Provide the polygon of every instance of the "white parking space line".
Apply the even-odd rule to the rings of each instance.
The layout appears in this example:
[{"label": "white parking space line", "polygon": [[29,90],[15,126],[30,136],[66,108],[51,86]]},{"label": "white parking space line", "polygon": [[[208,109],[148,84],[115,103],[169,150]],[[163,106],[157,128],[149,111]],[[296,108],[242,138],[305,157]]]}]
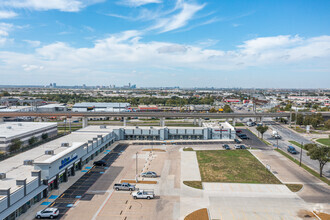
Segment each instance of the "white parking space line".
[{"label": "white parking space line", "polygon": [[110,190],[110,193],[109,194],[104,201],[100,207],[97,211],[92,218],[92,220],[95,220],[96,219],[98,215],[101,211],[110,198],[114,191],[115,190]]}]

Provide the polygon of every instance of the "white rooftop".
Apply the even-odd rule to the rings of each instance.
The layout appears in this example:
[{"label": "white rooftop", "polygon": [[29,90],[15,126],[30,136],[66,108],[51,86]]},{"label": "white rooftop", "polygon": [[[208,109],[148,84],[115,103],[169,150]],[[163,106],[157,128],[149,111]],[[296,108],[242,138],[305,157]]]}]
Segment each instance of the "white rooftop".
[{"label": "white rooftop", "polygon": [[62,104],[46,104],[48,105],[38,106],[39,110],[41,108],[49,108],[62,107],[66,107],[66,105]]},{"label": "white rooftop", "polygon": [[0,138],[9,138],[25,134],[25,133],[38,130],[39,129],[43,129],[49,127],[53,127],[57,125],[57,123],[43,122],[4,122],[0,123]]},{"label": "white rooftop", "polygon": [[[97,137],[97,135],[105,135],[109,133],[113,130],[113,127],[108,127],[104,129],[99,126],[88,126],[88,127],[81,129],[70,134],[54,140],[22,153],[12,157],[0,162],[0,173],[6,173],[6,179],[0,180],[0,189],[5,189],[11,187],[11,191],[13,191],[17,188],[16,183],[16,179],[23,179],[27,178],[27,183],[36,177],[31,177],[31,173],[34,169],[34,165],[23,165],[25,160],[34,160],[34,162],[48,162],[62,156],[67,152],[72,151],[75,147],[80,146],[85,143],[92,139]],[[55,155],[45,155],[45,150],[54,150]],[[61,147],[61,143],[69,143],[70,147]]]}]

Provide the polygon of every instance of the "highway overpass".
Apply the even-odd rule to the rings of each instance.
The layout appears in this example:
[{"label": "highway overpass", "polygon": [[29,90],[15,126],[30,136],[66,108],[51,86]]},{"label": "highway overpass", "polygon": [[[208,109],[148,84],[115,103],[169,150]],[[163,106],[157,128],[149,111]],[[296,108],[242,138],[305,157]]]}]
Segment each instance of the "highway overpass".
[{"label": "highway overpass", "polygon": [[[62,117],[60,116],[69,117],[128,117],[144,117],[167,118],[247,118],[276,117],[290,117],[290,112],[272,113],[197,113],[175,112],[76,112],[66,111],[64,112],[0,112],[0,118],[7,117],[22,117],[26,116],[35,117]],[[325,117],[330,117],[330,112],[322,112],[321,114]],[[305,115],[314,114],[310,112],[298,112]]]}]

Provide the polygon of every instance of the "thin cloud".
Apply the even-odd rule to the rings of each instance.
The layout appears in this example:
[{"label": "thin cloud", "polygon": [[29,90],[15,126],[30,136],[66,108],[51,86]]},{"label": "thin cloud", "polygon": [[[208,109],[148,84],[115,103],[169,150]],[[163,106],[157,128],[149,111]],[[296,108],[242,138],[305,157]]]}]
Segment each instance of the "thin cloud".
[{"label": "thin cloud", "polygon": [[77,12],[90,5],[106,1],[104,0],[87,0],[89,1],[81,0],[40,0],[36,1],[26,0],[9,0],[7,1],[2,1],[0,2],[0,6],[5,7],[9,7],[21,9],[27,9],[39,11],[56,10],[57,10],[65,12]]},{"label": "thin cloud", "polygon": [[148,4],[157,4],[162,3],[162,0],[122,0],[117,2],[118,4],[127,6],[132,7],[137,7],[142,6]]},{"label": "thin cloud", "polygon": [[12,11],[0,11],[0,19],[8,19],[13,18],[18,16],[18,14]]}]

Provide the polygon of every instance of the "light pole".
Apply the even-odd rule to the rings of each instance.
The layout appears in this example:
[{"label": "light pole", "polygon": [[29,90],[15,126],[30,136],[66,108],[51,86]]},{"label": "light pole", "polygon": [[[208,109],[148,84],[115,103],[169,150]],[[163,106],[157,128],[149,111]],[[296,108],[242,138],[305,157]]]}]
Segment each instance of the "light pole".
[{"label": "light pole", "polygon": [[301,148],[300,157],[300,161],[299,165],[301,166],[302,157],[302,153],[303,143],[302,141]]},{"label": "light pole", "polygon": [[138,174],[138,152],[136,152],[136,178]]}]

